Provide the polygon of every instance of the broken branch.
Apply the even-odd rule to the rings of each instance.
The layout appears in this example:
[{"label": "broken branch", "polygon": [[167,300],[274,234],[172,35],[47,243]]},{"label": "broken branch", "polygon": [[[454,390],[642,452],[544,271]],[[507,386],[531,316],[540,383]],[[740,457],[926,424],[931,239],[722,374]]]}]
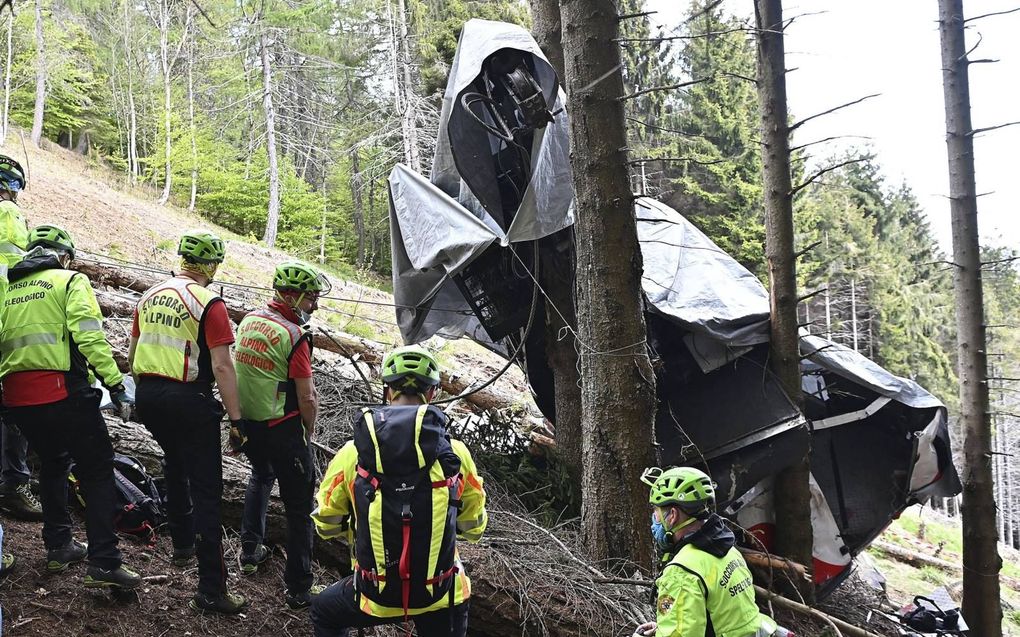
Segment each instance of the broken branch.
[{"label": "broken branch", "polygon": [[965,19],[964,24],[988,17],[1010,14],[1015,12],[1020,11],[1020,7],[1018,7],[1013,9],[985,14]]},{"label": "broken branch", "polygon": [[806,180],[792,189],[790,195],[792,196],[815,181],[822,176],[828,173],[849,165],[866,161],[866,158],[856,158],[847,160],[820,170],[813,174]]},{"label": "broken branch", "polygon": [[967,133],[967,135],[972,137],[979,134],[1003,128],[1020,124],[1020,121],[1015,121],[997,125],[983,128],[975,129]]},{"label": "broken branch", "polygon": [[861,103],[869,99],[882,95],[881,94],[872,94],[861,98],[835,107],[814,115],[810,116],[791,125],[787,131],[791,133],[809,121],[837,111],[847,107]]},{"label": "broken branch", "polygon": [[653,92],[679,89],[704,82],[713,79],[714,75],[709,77],[668,85],[652,87],[640,90],[620,97],[619,100],[623,101],[635,98]]}]

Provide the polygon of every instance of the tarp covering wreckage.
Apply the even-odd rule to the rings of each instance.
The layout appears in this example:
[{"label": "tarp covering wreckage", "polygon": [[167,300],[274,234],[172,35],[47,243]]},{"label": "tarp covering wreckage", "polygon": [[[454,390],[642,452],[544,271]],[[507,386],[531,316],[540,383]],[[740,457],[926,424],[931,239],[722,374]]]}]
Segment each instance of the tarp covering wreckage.
[{"label": "tarp covering wreckage", "polygon": [[[720,509],[769,545],[773,531],[772,482],[776,473],[801,457],[811,442],[815,577],[824,594],[848,573],[851,556],[862,550],[909,504],[957,494],[961,487],[952,458],[945,405],[913,381],[897,377],[859,353],[815,335],[801,335],[804,410],[799,412],[768,369],[769,299],[762,283],[679,213],[654,199],[642,197],[634,202],[644,266],[643,286],[651,356],[657,360],[658,404],[656,435],[664,463],[707,467],[719,485]],[[569,243],[573,214],[566,116],[557,77],[530,35],[518,26],[473,19],[464,26],[444,98],[436,156],[430,180],[398,165],[389,176],[394,291],[400,328],[406,342],[419,342],[437,334],[449,337],[466,335],[497,351],[510,352],[525,338],[529,378],[538,406],[555,424],[554,394],[540,329],[522,334],[528,314],[544,316],[545,297],[532,295],[536,272],[532,257],[539,239],[556,234]],[[532,297],[542,308],[521,307]]]}]

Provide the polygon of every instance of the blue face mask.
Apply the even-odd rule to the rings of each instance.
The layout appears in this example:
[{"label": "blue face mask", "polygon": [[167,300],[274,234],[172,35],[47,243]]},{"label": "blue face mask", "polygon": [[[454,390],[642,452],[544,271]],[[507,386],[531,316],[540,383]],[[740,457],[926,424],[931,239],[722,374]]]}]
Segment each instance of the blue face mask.
[{"label": "blue face mask", "polygon": [[662,521],[657,520],[653,511],[652,516],[651,533],[656,544],[661,548],[665,549],[669,547],[669,534],[661,522]]}]

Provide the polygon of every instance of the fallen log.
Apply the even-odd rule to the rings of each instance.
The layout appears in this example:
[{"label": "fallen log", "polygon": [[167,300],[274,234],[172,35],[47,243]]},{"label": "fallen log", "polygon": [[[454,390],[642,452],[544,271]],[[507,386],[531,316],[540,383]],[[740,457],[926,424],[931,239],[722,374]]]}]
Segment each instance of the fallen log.
[{"label": "fallen log", "polygon": [[759,586],[755,585],[755,591],[757,596],[787,610],[819,620],[835,628],[837,632],[845,637],[881,637],[821,611],[788,599]]},{"label": "fallen log", "polygon": [[[347,334],[313,320],[313,331],[325,334],[327,338],[316,338],[315,347],[349,358],[358,357],[360,361],[378,368],[388,347],[383,343]],[[75,261],[72,267],[88,276],[94,284],[126,289],[141,293],[160,281],[160,277],[147,272],[113,267],[86,261]],[[509,408],[521,403],[521,396],[510,396],[490,386],[467,396],[463,400],[471,405],[475,411],[482,412],[489,410]],[[97,295],[104,316],[131,317],[135,305],[122,295],[99,289]],[[484,381],[467,374],[451,374],[444,371],[441,375],[441,389],[452,396],[460,395]],[[254,305],[225,295],[224,299],[231,319],[235,324],[240,322],[246,314],[255,309]]]},{"label": "fallen log", "polygon": [[805,566],[785,558],[745,548],[739,548],[740,551],[745,560],[749,565],[758,567],[768,571],[785,571],[793,577],[807,581],[811,581],[811,574]]},{"label": "fallen log", "polygon": [[[876,541],[870,546],[898,560],[916,567],[928,566],[951,572],[958,575],[962,576],[962,564],[953,563],[910,550],[888,542]],[[1015,591],[1020,591],[1020,580],[999,573],[999,580]]]}]

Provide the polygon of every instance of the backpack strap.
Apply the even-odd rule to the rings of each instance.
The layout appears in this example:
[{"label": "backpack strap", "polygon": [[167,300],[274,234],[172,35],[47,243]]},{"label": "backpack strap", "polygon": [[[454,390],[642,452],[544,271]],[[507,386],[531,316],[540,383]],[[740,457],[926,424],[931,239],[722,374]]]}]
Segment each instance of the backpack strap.
[{"label": "backpack strap", "polygon": [[381,451],[378,440],[373,412],[370,408],[365,407],[361,410],[374,448],[376,465],[375,470],[379,473],[383,473],[383,468],[382,464]]},{"label": "backpack strap", "polygon": [[417,411],[415,421],[415,428],[414,443],[418,461],[418,469],[425,469],[425,460],[423,451],[420,445],[420,439],[425,416],[428,412],[429,404],[422,404]]}]

